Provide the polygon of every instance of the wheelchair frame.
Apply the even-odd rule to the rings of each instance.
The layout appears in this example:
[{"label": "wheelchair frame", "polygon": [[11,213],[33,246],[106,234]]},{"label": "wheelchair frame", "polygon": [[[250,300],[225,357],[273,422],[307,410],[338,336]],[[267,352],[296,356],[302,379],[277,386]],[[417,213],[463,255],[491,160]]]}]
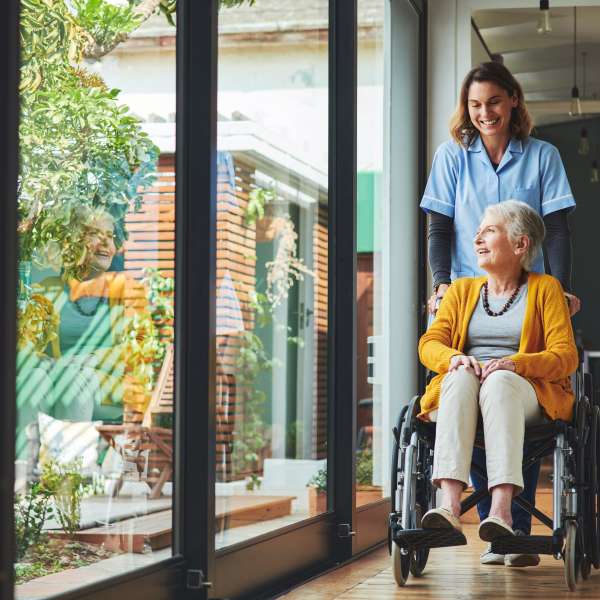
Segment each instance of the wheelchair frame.
[{"label": "wheelchair frame", "polygon": [[[525,439],[529,448],[523,458],[523,470],[530,468],[546,456],[553,455],[553,518],[549,517],[519,496],[512,500],[552,530],[552,535],[506,536],[492,542],[492,552],[503,554],[514,553],[549,554],[564,561],[565,580],[569,590],[575,591],[580,576],[585,579],[589,577],[592,565],[600,569],[600,498],[598,488],[598,457],[600,453],[600,406],[595,402],[591,375],[584,372],[581,363],[574,376],[575,404],[572,422],[557,421],[525,428]],[[431,481],[435,440],[435,424],[418,420],[419,396],[415,396],[408,405],[403,407],[393,431],[394,437],[391,477],[391,512],[389,518],[388,541],[397,585],[404,586],[410,573],[420,577],[426,565],[430,548],[464,545],[467,538],[455,529],[421,529],[420,524],[421,515],[435,506],[436,491]],[[461,502],[461,516],[490,493],[486,488],[474,492]],[[474,445],[484,448],[483,432],[479,427]],[[472,464],[472,469],[485,479],[486,474],[478,465]]]}]

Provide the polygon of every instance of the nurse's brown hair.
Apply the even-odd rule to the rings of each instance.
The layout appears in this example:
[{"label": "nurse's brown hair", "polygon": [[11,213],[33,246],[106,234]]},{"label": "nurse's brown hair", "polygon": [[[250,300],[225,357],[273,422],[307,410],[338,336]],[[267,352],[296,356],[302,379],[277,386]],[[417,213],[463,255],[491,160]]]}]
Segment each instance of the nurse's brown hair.
[{"label": "nurse's brown hair", "polygon": [[453,139],[463,146],[468,147],[476,136],[477,130],[470,119],[468,109],[468,95],[470,87],[473,82],[492,82],[504,89],[510,97],[516,96],[518,103],[512,110],[510,125],[511,137],[521,140],[526,139],[530,134],[533,127],[532,119],[525,104],[523,91],[519,83],[505,66],[498,62],[485,62],[472,69],[463,80],[456,109],[450,120],[450,132]]}]

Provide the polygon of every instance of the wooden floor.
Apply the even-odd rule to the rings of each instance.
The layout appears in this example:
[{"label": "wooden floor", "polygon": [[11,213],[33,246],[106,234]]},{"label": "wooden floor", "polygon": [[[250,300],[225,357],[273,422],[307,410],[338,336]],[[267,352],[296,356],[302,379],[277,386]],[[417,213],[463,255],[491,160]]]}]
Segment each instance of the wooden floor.
[{"label": "wooden floor", "polygon": [[[522,569],[480,565],[479,556],[487,544],[478,539],[476,525],[466,525],[465,532],[469,541],[467,546],[432,550],[423,577],[417,578],[410,577],[405,587],[398,588],[393,577],[387,548],[379,549],[363,558],[312,581],[282,596],[286,600],[456,600],[486,600],[502,598],[536,600],[543,600],[563,598],[600,598],[600,572],[593,569],[590,579],[580,582],[578,589],[575,593],[568,592],[564,580],[563,563],[549,556],[543,556],[539,566]],[[539,526],[533,533],[546,535],[549,530]]]}]

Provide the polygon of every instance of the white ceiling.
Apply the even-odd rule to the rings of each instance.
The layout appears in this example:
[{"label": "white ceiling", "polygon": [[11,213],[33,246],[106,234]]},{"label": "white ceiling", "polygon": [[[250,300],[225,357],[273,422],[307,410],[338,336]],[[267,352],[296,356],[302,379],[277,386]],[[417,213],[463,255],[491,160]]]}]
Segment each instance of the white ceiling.
[{"label": "white ceiling", "polygon": [[[540,12],[537,8],[517,9],[478,10],[473,12],[473,19],[490,51],[502,55],[505,64],[517,78],[523,87],[528,104],[538,124],[568,120],[568,106],[574,79],[573,66],[573,8],[550,8],[552,32],[542,35],[537,33],[537,23]],[[586,115],[590,116],[600,113],[600,5],[596,7],[577,7],[577,83]]]}]

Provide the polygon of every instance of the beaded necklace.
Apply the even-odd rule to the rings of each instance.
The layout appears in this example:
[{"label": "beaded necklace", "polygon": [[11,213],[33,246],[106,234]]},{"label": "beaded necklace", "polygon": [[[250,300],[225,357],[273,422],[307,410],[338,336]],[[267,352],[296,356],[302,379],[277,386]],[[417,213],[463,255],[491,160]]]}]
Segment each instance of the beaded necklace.
[{"label": "beaded necklace", "polygon": [[511,296],[506,303],[499,312],[495,312],[490,309],[488,298],[488,282],[486,281],[483,287],[483,306],[485,311],[489,316],[493,317],[497,317],[503,315],[510,307],[515,300],[517,296],[522,285],[522,283],[519,284]]}]

